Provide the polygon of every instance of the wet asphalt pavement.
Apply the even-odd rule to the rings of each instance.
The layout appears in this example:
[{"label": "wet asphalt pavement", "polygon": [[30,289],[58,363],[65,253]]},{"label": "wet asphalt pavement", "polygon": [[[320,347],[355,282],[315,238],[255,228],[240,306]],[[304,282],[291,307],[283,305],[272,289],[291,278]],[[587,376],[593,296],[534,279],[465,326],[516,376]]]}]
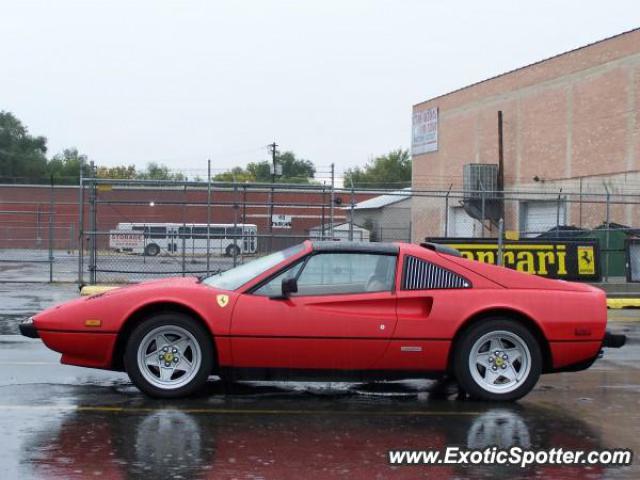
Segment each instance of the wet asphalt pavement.
[{"label": "wet asphalt pavement", "polygon": [[17,321],[45,306],[78,295],[74,285],[0,285],[0,430],[4,446],[0,450],[0,479],[151,478],[247,478],[441,478],[476,479],[559,478],[563,479],[640,478],[638,460],[630,467],[539,466],[530,468],[487,466],[432,466],[390,467],[387,458],[387,450],[440,448],[450,445],[478,448],[494,445],[568,449],[629,448],[640,453],[640,310],[612,311],[610,329],[628,334],[630,343],[621,350],[611,350],[588,371],[543,376],[534,391],[522,401],[511,404],[480,403],[456,398],[455,386],[425,380],[371,384],[243,383],[224,385],[213,376],[204,395],[179,401],[157,401],[142,396],[123,374],[59,365],[57,354],[48,350],[38,341],[15,336]]},{"label": "wet asphalt pavement", "polygon": [[[186,256],[183,260],[181,255],[160,255],[156,257],[149,257],[105,251],[99,251],[97,257],[96,279],[98,283],[118,283],[135,282],[174,275],[181,275],[184,269],[187,275],[201,275],[206,273],[207,269],[206,259],[201,256]],[[77,252],[58,250],[52,252],[53,260],[49,262],[49,252],[45,250],[13,249],[0,249],[0,277],[5,282],[48,282],[51,276],[56,282],[78,282],[78,259]],[[213,254],[209,264],[210,272],[229,269],[233,266],[233,258]],[[89,280],[89,256],[85,253],[84,264],[84,282]],[[251,255],[237,258],[240,263],[246,258],[252,258]]]}]

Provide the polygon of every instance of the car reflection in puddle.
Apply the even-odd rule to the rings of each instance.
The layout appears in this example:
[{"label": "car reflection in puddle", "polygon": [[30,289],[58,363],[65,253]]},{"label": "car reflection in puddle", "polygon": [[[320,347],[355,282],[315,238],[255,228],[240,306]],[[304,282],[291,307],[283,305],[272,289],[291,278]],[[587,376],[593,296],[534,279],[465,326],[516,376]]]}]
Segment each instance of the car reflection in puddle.
[{"label": "car reflection in puddle", "polygon": [[452,445],[477,449],[493,446],[504,447],[586,449],[602,448],[599,437],[583,422],[568,412],[521,404],[490,404],[440,399],[414,384],[330,386],[300,384],[286,389],[273,384],[235,384],[225,386],[212,381],[211,391],[227,390],[227,395],[212,395],[174,402],[149,400],[124,387],[114,387],[104,396],[112,399],[125,392],[130,398],[114,411],[103,405],[87,406],[82,397],[77,400],[82,409],[63,415],[46,430],[34,434],[23,450],[22,465],[39,478],[84,478],[97,475],[110,479],[129,478],[290,478],[323,479],[347,475],[351,478],[479,478],[602,478],[603,470],[599,467],[545,465],[529,468],[471,465],[389,466],[388,451],[392,449],[440,449]]}]

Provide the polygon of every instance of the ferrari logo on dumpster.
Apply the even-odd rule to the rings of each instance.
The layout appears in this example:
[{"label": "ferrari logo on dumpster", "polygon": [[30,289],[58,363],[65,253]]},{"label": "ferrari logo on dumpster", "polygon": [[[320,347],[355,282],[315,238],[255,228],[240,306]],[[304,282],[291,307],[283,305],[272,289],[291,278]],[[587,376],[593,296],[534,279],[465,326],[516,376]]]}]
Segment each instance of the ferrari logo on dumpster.
[{"label": "ferrari logo on dumpster", "polygon": [[218,294],[216,297],[217,302],[220,307],[223,308],[228,304],[229,300],[229,299],[228,295],[222,294]]},{"label": "ferrari logo on dumpster", "polygon": [[578,269],[580,274],[595,274],[594,248],[591,246],[577,246],[578,260]]}]

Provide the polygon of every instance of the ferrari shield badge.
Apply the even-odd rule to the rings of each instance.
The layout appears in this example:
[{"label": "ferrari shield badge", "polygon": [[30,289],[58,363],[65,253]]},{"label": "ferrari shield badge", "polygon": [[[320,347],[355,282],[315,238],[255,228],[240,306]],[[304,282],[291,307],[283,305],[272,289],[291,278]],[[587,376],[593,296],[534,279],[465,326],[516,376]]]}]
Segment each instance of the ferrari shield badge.
[{"label": "ferrari shield badge", "polygon": [[220,307],[222,308],[226,307],[229,301],[229,299],[228,295],[222,294],[218,294],[216,297],[217,302]]}]

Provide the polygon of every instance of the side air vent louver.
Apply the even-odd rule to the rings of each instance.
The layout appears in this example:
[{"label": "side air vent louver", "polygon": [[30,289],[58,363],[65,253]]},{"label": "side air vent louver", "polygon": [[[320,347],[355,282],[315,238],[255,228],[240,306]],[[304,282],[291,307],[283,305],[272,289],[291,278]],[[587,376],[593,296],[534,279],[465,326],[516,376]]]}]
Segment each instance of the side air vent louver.
[{"label": "side air vent louver", "polygon": [[405,259],[402,289],[407,290],[440,289],[446,289],[469,288],[470,284],[467,280],[460,276],[443,268],[409,255]]}]

